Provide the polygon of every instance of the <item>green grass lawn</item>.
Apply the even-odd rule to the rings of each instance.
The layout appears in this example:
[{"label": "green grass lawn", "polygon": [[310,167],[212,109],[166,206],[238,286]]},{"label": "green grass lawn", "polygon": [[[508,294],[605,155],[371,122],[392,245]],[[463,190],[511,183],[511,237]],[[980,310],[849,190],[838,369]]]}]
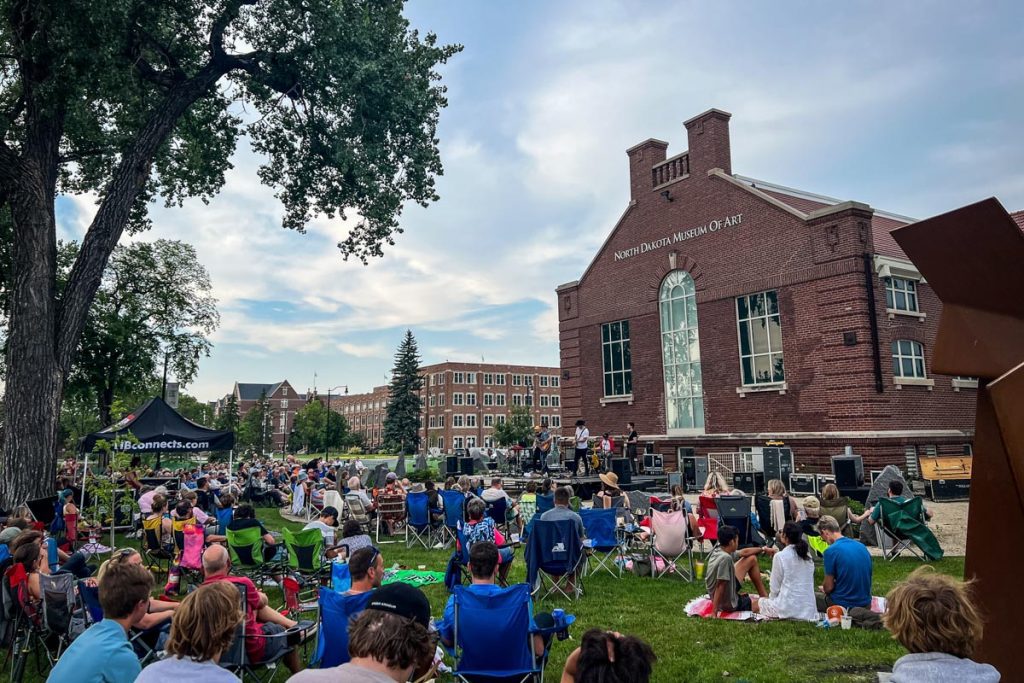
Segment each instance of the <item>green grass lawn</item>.
[{"label": "green grass lawn", "polygon": [[[679,683],[685,681],[874,681],[876,671],[887,670],[904,651],[885,631],[819,629],[813,624],[786,622],[739,623],[686,617],[682,608],[688,600],[704,593],[703,582],[686,583],[672,577],[661,579],[641,578],[626,574],[619,580],[605,573],[584,580],[585,596],[574,605],[563,599],[546,601],[534,608],[539,611],[560,607],[577,616],[570,641],[554,641],[545,681],[558,681],[564,661],[586,629],[601,628],[639,636],[651,644],[658,658],[652,680],[656,683]],[[380,546],[387,566],[398,563],[412,569],[425,564],[429,570],[444,571],[449,551],[405,549],[404,543],[391,543]],[[890,563],[874,560],[874,594],[884,595],[920,563],[911,559],[899,559]],[[425,588],[434,616],[440,617],[448,596],[443,584]],[[272,530],[302,526],[282,519],[275,509],[259,509],[258,516]],[[932,565],[939,571],[959,577],[963,576],[963,558],[947,558]],[[525,564],[519,550],[509,577],[511,581],[525,581]],[[282,668],[273,679],[277,683],[287,680],[288,672]],[[268,588],[272,603],[280,602],[279,594]],[[816,573],[816,584],[823,578],[820,563]],[[30,672],[27,681],[43,681]]]}]

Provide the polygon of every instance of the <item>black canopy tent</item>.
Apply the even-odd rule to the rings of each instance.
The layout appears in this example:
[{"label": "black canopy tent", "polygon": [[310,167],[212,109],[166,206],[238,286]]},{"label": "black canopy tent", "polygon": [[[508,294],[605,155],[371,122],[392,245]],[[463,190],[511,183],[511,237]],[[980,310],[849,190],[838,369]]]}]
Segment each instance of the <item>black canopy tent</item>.
[{"label": "black canopy tent", "polygon": [[[82,438],[79,443],[79,452],[86,453],[92,452],[97,442],[102,439],[112,443],[113,450],[136,453],[153,452],[197,452],[219,450],[231,450],[235,442],[234,432],[217,430],[204,427],[182,416],[159,397],[153,397],[116,423]],[[130,432],[138,442],[125,438]]]}]

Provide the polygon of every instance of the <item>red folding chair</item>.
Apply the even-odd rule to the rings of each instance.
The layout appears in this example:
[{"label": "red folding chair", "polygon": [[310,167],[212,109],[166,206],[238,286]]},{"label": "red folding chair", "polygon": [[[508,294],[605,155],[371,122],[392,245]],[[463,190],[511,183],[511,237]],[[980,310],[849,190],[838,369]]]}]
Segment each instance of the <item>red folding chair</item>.
[{"label": "red folding chair", "polygon": [[701,533],[695,540],[700,541],[702,553],[704,549],[704,541],[709,541],[713,548],[718,542],[718,538],[717,534],[719,523],[719,516],[717,508],[716,499],[713,497],[703,495],[699,497],[698,510],[698,527]]}]

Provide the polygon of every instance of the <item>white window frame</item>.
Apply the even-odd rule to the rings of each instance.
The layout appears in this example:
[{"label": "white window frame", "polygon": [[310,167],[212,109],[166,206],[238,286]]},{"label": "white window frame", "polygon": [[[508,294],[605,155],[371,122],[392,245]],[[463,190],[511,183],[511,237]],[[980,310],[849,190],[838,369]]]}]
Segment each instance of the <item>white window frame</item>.
[{"label": "white window frame", "polygon": [[443,451],[444,449],[444,445],[445,439],[443,435],[439,435],[437,438],[437,446],[439,450]]},{"label": "white window frame", "polygon": [[494,393],[483,393],[483,406],[494,406]]},{"label": "white window frame", "polygon": [[541,395],[539,405],[541,407],[550,407],[550,395]]},{"label": "white window frame", "polygon": [[551,422],[550,423],[550,427],[555,428],[561,428],[561,415],[552,415],[550,418]]},{"label": "white window frame", "polygon": [[446,394],[442,393],[438,395],[438,406],[445,406],[446,404]]},{"label": "white window frame", "polygon": [[522,386],[523,376],[520,374],[512,374],[512,386]]},{"label": "white window frame", "polygon": [[456,413],[452,415],[452,428],[462,428],[464,425],[464,415]]},{"label": "white window frame", "polygon": [[555,375],[552,375],[550,379],[551,379],[551,387],[556,388],[560,386],[560,380],[559,376]]},{"label": "white window frame", "polygon": [[466,448],[475,448],[477,445],[477,440],[476,436],[466,436]]},{"label": "white window frame", "polygon": [[484,414],[483,419],[483,427],[492,427],[494,424],[494,414]]},{"label": "white window frame", "polygon": [[[904,277],[895,275],[890,275],[883,278],[886,297],[886,309],[888,313],[899,315],[921,316],[920,303],[919,281],[913,278]],[[902,294],[904,306],[899,307],[899,299]]]},{"label": "white window frame", "polygon": [[[609,399],[618,400],[632,400],[632,369],[630,333],[630,324],[628,320],[615,320],[601,324],[602,394],[605,400]],[[619,354],[621,369],[615,371],[613,362],[613,367],[607,367],[606,351],[610,354]],[[623,393],[613,393],[615,375],[622,375]],[[619,333],[616,339],[611,339],[613,326],[618,326]],[[625,361],[629,349],[630,364],[627,369]],[[609,356],[614,360],[614,356]]]},{"label": "white window frame", "polygon": [[477,428],[477,414],[472,413],[464,415],[465,421],[465,427],[470,428]]},{"label": "white window frame", "polygon": [[506,394],[500,393],[495,395],[495,405],[498,406],[502,406],[502,407],[507,405],[507,399]]},{"label": "white window frame", "polygon": [[460,371],[453,371],[453,384],[460,384],[464,383],[464,373]]},{"label": "white window frame", "polygon": [[443,429],[444,429],[446,425],[446,419],[444,414],[438,416],[438,427],[436,428]]},{"label": "white window frame", "polygon": [[[738,389],[739,394],[751,389],[776,390],[785,390],[785,375],[784,344],[777,290],[767,290],[737,297],[735,305],[736,310],[740,384],[744,389]],[[755,351],[753,326],[757,324],[763,324],[768,347],[766,351]],[[757,377],[757,360],[767,357],[771,376],[765,379]],[[760,314],[754,314],[753,301],[759,297],[763,300],[763,306]],[[777,322],[779,339],[775,340],[770,323]],[[746,343],[748,352],[743,352],[744,340],[743,323],[747,323]],[[775,365],[780,360],[782,364],[781,378],[776,376]],[[751,381],[748,380],[744,367],[745,360],[749,361]],[[741,313],[741,302],[746,304],[747,311],[746,318]],[[774,301],[774,313],[771,307]]]},{"label": "white window frame", "polygon": [[539,387],[549,387],[549,376],[543,375],[539,375]]},{"label": "white window frame", "polygon": [[523,406],[523,394],[512,394],[512,406]]},{"label": "white window frame", "polygon": [[558,395],[552,395],[551,398],[551,406],[554,407],[560,407],[560,396]]},{"label": "white window frame", "polygon": [[[930,391],[934,386],[934,380],[928,377],[927,372],[926,358],[923,343],[908,339],[896,339],[891,344],[891,355],[893,380],[898,389],[908,385],[925,386]],[[911,363],[912,373],[908,375],[904,374],[906,360]]]},{"label": "white window frame", "polygon": [[474,392],[467,392],[465,395],[465,405],[470,406],[477,406],[477,394]]},{"label": "white window frame", "polygon": [[456,392],[452,394],[453,399],[451,404],[454,406],[460,406],[464,405],[464,394],[461,392]]},{"label": "white window frame", "polygon": [[466,372],[466,383],[468,384],[475,385],[477,382],[477,372]]},{"label": "white window frame", "polygon": [[494,377],[494,382],[496,386],[506,386],[506,377],[505,373],[497,373]]},{"label": "white window frame", "polygon": [[459,449],[463,448],[464,441],[464,437],[460,436],[453,436],[453,449]]},{"label": "white window frame", "polygon": [[488,386],[494,383],[494,373],[483,373],[483,381],[484,385]]},{"label": "white window frame", "polygon": [[506,424],[507,420],[506,414],[495,414],[495,424],[497,425]]}]

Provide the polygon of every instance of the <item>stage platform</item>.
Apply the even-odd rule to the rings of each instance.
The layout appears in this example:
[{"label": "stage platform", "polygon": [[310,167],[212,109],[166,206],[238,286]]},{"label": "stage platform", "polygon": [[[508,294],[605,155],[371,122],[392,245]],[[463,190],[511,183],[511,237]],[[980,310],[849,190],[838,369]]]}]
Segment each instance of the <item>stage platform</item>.
[{"label": "stage platform", "polygon": [[[575,493],[583,499],[589,499],[591,495],[599,490],[602,484],[600,478],[595,474],[580,477],[572,476],[563,473],[551,476],[552,481],[558,486],[572,485]],[[668,491],[668,478],[666,474],[656,475],[641,474],[632,476],[631,484],[624,484],[620,483],[619,488],[624,491],[638,490],[664,493]],[[527,482],[532,481],[538,484],[546,477],[540,476],[535,477],[515,476],[502,474],[503,488],[511,492],[516,492],[524,490]]]}]

